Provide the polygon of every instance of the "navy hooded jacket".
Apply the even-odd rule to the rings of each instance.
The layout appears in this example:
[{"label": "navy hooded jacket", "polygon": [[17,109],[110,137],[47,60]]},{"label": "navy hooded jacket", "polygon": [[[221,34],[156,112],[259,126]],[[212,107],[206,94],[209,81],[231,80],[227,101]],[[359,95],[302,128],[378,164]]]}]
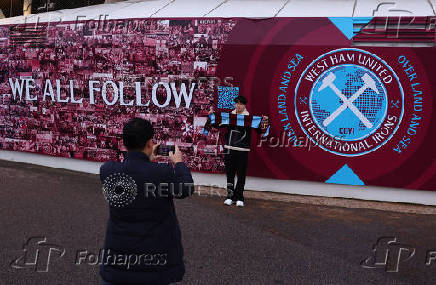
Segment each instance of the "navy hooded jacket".
[{"label": "navy hooded jacket", "polygon": [[100,178],[106,193],[110,213],[108,221],[103,254],[103,258],[100,262],[100,275],[106,281],[118,284],[163,284],[177,282],[182,280],[185,272],[181,239],[181,233],[176,215],[173,198],[184,198],[192,195],[194,188],[193,181],[189,168],[182,162],[173,165],[151,162],[146,154],[139,152],[128,152],[124,162],[105,162],[100,169]]}]

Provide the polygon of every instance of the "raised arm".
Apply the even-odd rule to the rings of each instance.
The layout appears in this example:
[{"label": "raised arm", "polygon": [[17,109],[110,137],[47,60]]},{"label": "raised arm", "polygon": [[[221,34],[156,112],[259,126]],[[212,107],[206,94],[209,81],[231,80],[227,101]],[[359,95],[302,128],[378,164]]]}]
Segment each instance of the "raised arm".
[{"label": "raised arm", "polygon": [[172,187],[174,187],[172,192],[174,198],[181,199],[191,196],[194,192],[194,182],[190,170],[183,161],[182,154],[177,145],[175,147],[175,152],[170,152],[169,157],[174,164],[173,172],[171,179],[173,184]]},{"label": "raised arm", "polygon": [[[219,128],[223,128],[228,127],[228,125],[219,123],[213,123],[215,124],[210,124],[211,127],[219,129]],[[213,107],[210,107],[209,113],[208,111],[209,116],[213,114],[214,114],[214,110]],[[211,118],[207,119],[210,120],[210,119]]]},{"label": "raised arm", "polygon": [[[258,128],[256,128],[256,132],[260,134],[261,134],[265,131],[261,126]],[[268,120],[269,120],[268,116],[262,115],[262,118],[261,125],[263,121],[266,121],[268,125]]]}]

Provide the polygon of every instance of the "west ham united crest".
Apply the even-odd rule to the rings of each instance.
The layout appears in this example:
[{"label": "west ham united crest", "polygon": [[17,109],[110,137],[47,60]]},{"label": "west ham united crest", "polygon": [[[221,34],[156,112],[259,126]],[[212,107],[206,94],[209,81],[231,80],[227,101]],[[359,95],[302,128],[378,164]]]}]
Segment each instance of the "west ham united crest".
[{"label": "west ham united crest", "polygon": [[332,51],[321,56],[311,63],[302,74],[296,87],[295,94],[295,112],[302,129],[311,140],[325,150],[343,156],[358,156],[374,151],[382,146],[393,137],[401,122],[404,110],[404,92],[398,77],[390,66],[382,59],[376,55],[360,49],[347,48]]}]

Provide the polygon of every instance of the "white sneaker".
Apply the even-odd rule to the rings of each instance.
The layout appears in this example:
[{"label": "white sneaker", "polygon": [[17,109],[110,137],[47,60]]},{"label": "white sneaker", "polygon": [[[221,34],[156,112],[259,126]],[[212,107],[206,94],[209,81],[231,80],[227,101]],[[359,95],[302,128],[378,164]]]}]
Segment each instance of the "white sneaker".
[{"label": "white sneaker", "polygon": [[233,202],[232,199],[226,199],[224,202],[225,205],[231,206]]},{"label": "white sneaker", "polygon": [[237,201],[236,204],[237,207],[244,207],[244,202],[242,201]]}]

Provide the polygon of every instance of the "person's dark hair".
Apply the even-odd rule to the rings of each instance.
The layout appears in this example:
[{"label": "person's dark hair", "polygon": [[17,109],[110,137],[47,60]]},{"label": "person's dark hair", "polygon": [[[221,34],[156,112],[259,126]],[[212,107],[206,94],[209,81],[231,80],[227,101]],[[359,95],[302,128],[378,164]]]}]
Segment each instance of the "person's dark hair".
[{"label": "person's dark hair", "polygon": [[128,151],[142,151],[144,148],[148,140],[152,139],[153,135],[154,135],[154,131],[153,127],[149,121],[139,118],[134,118],[129,121],[124,125],[123,130],[123,142]]},{"label": "person's dark hair", "polygon": [[234,99],[235,104],[236,103],[240,103],[244,105],[247,105],[247,100],[244,96],[240,95],[238,96]]}]

